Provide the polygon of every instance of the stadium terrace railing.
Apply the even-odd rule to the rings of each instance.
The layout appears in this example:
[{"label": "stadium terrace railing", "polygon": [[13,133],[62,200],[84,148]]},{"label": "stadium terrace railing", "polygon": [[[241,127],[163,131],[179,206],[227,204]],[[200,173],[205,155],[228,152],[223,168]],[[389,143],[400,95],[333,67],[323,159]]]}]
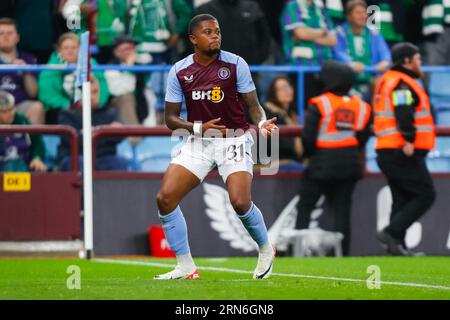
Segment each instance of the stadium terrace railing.
[{"label": "stadium terrace railing", "polygon": [[[316,73],[320,71],[320,66],[302,66],[280,65],[251,65],[249,69],[253,72],[291,73],[295,73],[298,75],[297,79],[297,95],[298,117],[300,124],[303,124],[303,118],[305,103],[304,98],[304,73]],[[112,65],[95,65],[90,69],[93,71],[100,71],[113,70],[135,72],[168,72],[172,65],[144,65],[134,66]],[[42,71],[51,70],[58,71],[73,71],[76,69],[76,65],[0,65],[0,72],[12,72],[10,71],[32,72],[36,73]],[[423,72],[450,72],[450,66],[424,66],[422,68]],[[378,72],[374,66],[366,67],[366,72],[374,73]]]},{"label": "stadium terrace railing", "polygon": [[16,133],[39,134],[48,134],[65,135],[69,135],[71,140],[70,144],[71,170],[73,172],[78,172],[79,165],[78,164],[78,138],[77,133],[75,129],[71,127],[63,125],[0,125],[0,134]]}]

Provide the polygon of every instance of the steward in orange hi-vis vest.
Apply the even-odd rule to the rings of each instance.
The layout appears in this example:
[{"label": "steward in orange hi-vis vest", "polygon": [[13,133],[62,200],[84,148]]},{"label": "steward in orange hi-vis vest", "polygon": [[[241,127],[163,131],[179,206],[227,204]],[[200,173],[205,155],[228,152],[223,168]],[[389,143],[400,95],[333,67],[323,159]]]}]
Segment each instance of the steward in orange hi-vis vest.
[{"label": "steward in orange hi-vis vest", "polygon": [[[404,72],[393,70],[389,70],[382,77],[375,91],[374,107],[374,130],[376,137],[376,149],[395,149],[402,148],[405,144],[405,140],[413,143],[415,149],[431,150],[435,144],[435,131],[434,122],[432,117],[428,95],[423,88],[408,72]],[[402,117],[401,113],[409,113],[411,115]],[[400,107],[408,110],[398,110]],[[398,122],[404,120],[403,124]]]},{"label": "steward in orange hi-vis vest", "polygon": [[376,88],[374,96],[374,130],[376,137],[377,164],[387,179],[392,195],[393,200],[389,225],[378,233],[378,239],[389,255],[406,256],[423,255],[409,249],[406,245],[405,238],[407,229],[416,221],[421,218],[432,205],[435,199],[436,194],[432,177],[426,165],[426,154],[435,146],[435,128],[428,97],[425,91],[416,79],[422,75],[419,49],[415,45],[408,43],[399,43],[392,48],[393,67],[382,76]]},{"label": "steward in orange hi-vis vest", "polygon": [[329,92],[316,97],[310,99],[309,105],[316,105],[321,115],[320,125],[316,143],[316,148],[332,148],[357,147],[359,143],[356,137],[356,132],[364,130],[369,121],[371,112],[370,106],[358,97],[339,96]]},{"label": "steward in orange hi-vis vest", "polygon": [[361,152],[370,134],[371,107],[357,96],[349,96],[349,92],[354,83],[354,72],[349,66],[335,61],[327,61],[322,66],[320,78],[324,86],[323,94],[309,100],[309,105],[305,112],[304,129],[302,135],[302,141],[304,148],[303,158],[308,161],[300,187],[300,198],[298,209],[297,229],[304,229],[309,227],[311,213],[314,209],[319,198],[324,194],[331,207],[335,223],[333,231],[341,232],[344,236],[342,243],[343,255],[350,255],[350,215],[353,191],[357,182],[363,175]]}]

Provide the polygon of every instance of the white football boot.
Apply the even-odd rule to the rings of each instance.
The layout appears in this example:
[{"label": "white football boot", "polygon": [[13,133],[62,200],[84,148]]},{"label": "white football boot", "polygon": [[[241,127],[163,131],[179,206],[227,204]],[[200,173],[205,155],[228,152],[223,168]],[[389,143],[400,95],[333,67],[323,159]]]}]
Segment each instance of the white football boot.
[{"label": "white football boot", "polygon": [[165,280],[186,279],[192,279],[196,280],[200,278],[199,272],[197,267],[192,273],[187,273],[181,270],[181,268],[177,265],[174,270],[171,271],[164,274],[157,275],[152,279],[159,280]]},{"label": "white football boot", "polygon": [[275,257],[276,251],[275,247],[272,244],[272,252],[270,253],[259,253],[257,265],[253,275],[253,279],[264,279],[268,278],[271,274],[272,272],[273,262]]}]

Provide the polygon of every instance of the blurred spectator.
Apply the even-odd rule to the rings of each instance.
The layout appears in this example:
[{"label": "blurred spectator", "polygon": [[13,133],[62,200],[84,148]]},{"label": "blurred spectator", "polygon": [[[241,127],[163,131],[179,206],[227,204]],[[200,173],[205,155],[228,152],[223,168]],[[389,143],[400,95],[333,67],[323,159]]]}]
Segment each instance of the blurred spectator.
[{"label": "blurred spectator", "polygon": [[192,7],[186,3],[186,0],[172,0],[168,1],[162,0],[135,0],[132,3],[129,13],[129,32],[135,40],[139,42],[138,51],[150,54],[151,58],[151,63],[155,64],[168,63],[172,63],[174,60],[175,49],[182,35],[185,34],[187,27],[192,15]]},{"label": "blurred spectator", "polygon": [[[280,76],[273,79],[268,89],[267,100],[263,107],[265,110],[267,118],[277,117],[276,125],[298,125],[297,113],[296,112],[297,109],[294,98],[294,90],[287,76]],[[279,148],[280,170],[291,168],[301,169],[300,163],[298,163],[302,154],[302,145],[299,137],[292,138],[290,137],[279,137]]]},{"label": "blurred spectator", "polygon": [[[110,104],[119,109],[120,121],[125,124],[139,124],[136,112],[136,99],[135,95],[136,87],[136,75],[130,72],[115,70],[105,70],[105,75],[110,93],[113,98]],[[137,63],[138,57],[135,46],[137,42],[128,36],[124,35],[116,38],[113,47],[113,54],[114,58],[108,63],[113,64],[119,64],[125,66],[132,66]]]},{"label": "blurred spectator", "polygon": [[53,44],[56,40],[58,35],[55,34],[54,17],[59,6],[60,1],[48,0],[42,0],[38,1],[32,0],[15,0],[14,17],[18,28],[18,32],[21,36],[21,40],[19,44],[19,48],[31,53],[36,56],[39,64],[46,64],[53,49]]},{"label": "blurred spectator", "polygon": [[363,0],[350,0],[346,5],[346,16],[347,22],[337,27],[337,37],[338,41],[337,45],[334,49],[334,53],[336,60],[350,65],[357,74],[356,78],[355,87],[365,101],[371,101],[372,83],[372,74],[364,72],[366,66],[376,66],[379,72],[384,72],[389,68],[391,60],[389,48],[382,36],[376,29],[369,29],[366,24],[367,20],[367,3]]},{"label": "blurred spectator", "polygon": [[424,45],[424,63],[431,65],[450,65],[450,2],[442,0],[427,0],[427,1],[422,13],[423,21],[423,27],[422,32],[426,39],[427,40]]},{"label": "blurred spectator", "polygon": [[[39,75],[38,84],[39,99],[44,103],[46,114],[46,123],[50,124],[54,124],[58,122],[58,114],[60,110],[68,109],[74,96],[75,73],[72,71],[58,71],[48,70],[43,72]],[[77,64],[80,41],[77,35],[69,32],[62,35],[59,39],[57,45],[57,51],[52,54],[48,63],[49,65],[60,64]],[[105,105],[109,97],[109,93],[106,81],[102,72],[94,72],[99,81],[101,89],[100,98],[100,106]],[[91,58],[91,65],[97,64],[95,59]]]},{"label": "blurred spectator", "polygon": [[196,14],[210,14],[217,18],[220,25],[223,39],[225,39],[222,45],[222,49],[228,51],[233,52],[246,60],[248,64],[262,64],[269,54],[271,38],[269,27],[265,16],[257,2],[246,0],[213,0],[197,8]]},{"label": "blurred spectator", "polygon": [[[176,48],[180,42],[182,35],[186,33],[187,26],[192,16],[192,7],[184,0],[136,0],[131,3],[131,8],[129,12],[129,34],[140,44],[137,46],[138,52],[143,58],[145,53],[148,57],[148,63],[157,64],[169,64],[179,59],[176,56]],[[157,123],[161,124],[163,120],[163,113],[167,73],[153,72],[150,76],[151,91],[156,97],[156,99],[149,99],[149,109],[157,109]],[[148,117],[144,122],[147,124],[156,122]]]},{"label": "blurred spectator", "polygon": [[[126,170],[129,162],[125,159],[116,155],[116,147],[122,139],[120,138],[105,138],[98,141],[96,148],[96,170]],[[118,126],[122,125],[117,120],[117,110],[108,106],[101,107],[99,103],[101,90],[98,79],[92,73],[90,79],[91,83],[91,96],[92,118],[92,126],[107,125]],[[78,149],[81,154],[83,149],[82,128],[82,118],[81,101],[78,101],[74,106],[67,110],[62,110],[59,114],[59,124],[71,126],[76,129],[79,135],[78,144]],[[58,151],[58,161],[60,170],[65,171],[70,170],[70,137],[62,136]],[[82,156],[80,156],[80,169],[82,166]]]},{"label": "blurred spectator", "polygon": [[374,5],[378,6],[379,10],[380,24],[380,31],[383,37],[386,41],[390,47],[399,42],[404,41],[404,30],[409,27],[406,25],[405,12],[405,4],[415,0],[367,0],[368,5]]},{"label": "blurred spectator", "polygon": [[[0,135],[0,171],[4,172],[7,171],[46,171],[47,169],[43,161],[45,157],[45,147],[41,135],[31,135],[19,133],[14,133],[10,134],[4,134]],[[0,91],[0,125],[28,125],[29,123],[25,116],[16,112],[14,96],[6,91]]]},{"label": "blurred spectator", "polygon": [[[288,0],[281,17],[281,25],[283,36],[284,50],[288,64],[306,66],[317,65],[321,65],[324,61],[332,59],[332,49],[337,42],[333,24],[323,4],[323,0]],[[306,102],[311,97],[320,94],[320,85],[317,74],[309,73],[305,73],[304,98]]]},{"label": "blurred spectator", "polygon": [[98,51],[96,56],[100,64],[106,64],[112,57],[112,48],[113,42],[116,36],[127,32],[127,17],[130,1],[124,0],[67,0],[63,10],[65,18],[70,20],[74,13],[74,7],[79,9],[81,19],[79,33],[90,30],[90,45],[97,45]]},{"label": "blurred spectator", "polygon": [[[44,124],[45,120],[44,108],[41,102],[35,100],[37,96],[37,82],[34,74],[26,72],[0,72],[0,90],[9,92],[14,96],[17,110],[21,113],[25,115],[32,124]],[[16,48],[20,38],[13,19],[8,18],[0,18],[0,64],[15,64],[19,65],[36,64],[36,58],[32,55]]]}]

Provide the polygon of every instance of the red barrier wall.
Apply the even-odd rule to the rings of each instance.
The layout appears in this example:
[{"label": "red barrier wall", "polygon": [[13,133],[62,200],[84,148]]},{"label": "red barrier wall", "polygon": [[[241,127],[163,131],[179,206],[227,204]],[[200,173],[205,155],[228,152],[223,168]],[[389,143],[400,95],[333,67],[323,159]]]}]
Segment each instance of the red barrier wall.
[{"label": "red barrier wall", "polygon": [[10,241],[33,240],[37,241],[50,240],[69,240],[80,237],[80,179],[77,173],[64,173],[43,174],[31,173],[31,187],[29,191],[4,191],[4,174],[0,174],[0,241]]}]

